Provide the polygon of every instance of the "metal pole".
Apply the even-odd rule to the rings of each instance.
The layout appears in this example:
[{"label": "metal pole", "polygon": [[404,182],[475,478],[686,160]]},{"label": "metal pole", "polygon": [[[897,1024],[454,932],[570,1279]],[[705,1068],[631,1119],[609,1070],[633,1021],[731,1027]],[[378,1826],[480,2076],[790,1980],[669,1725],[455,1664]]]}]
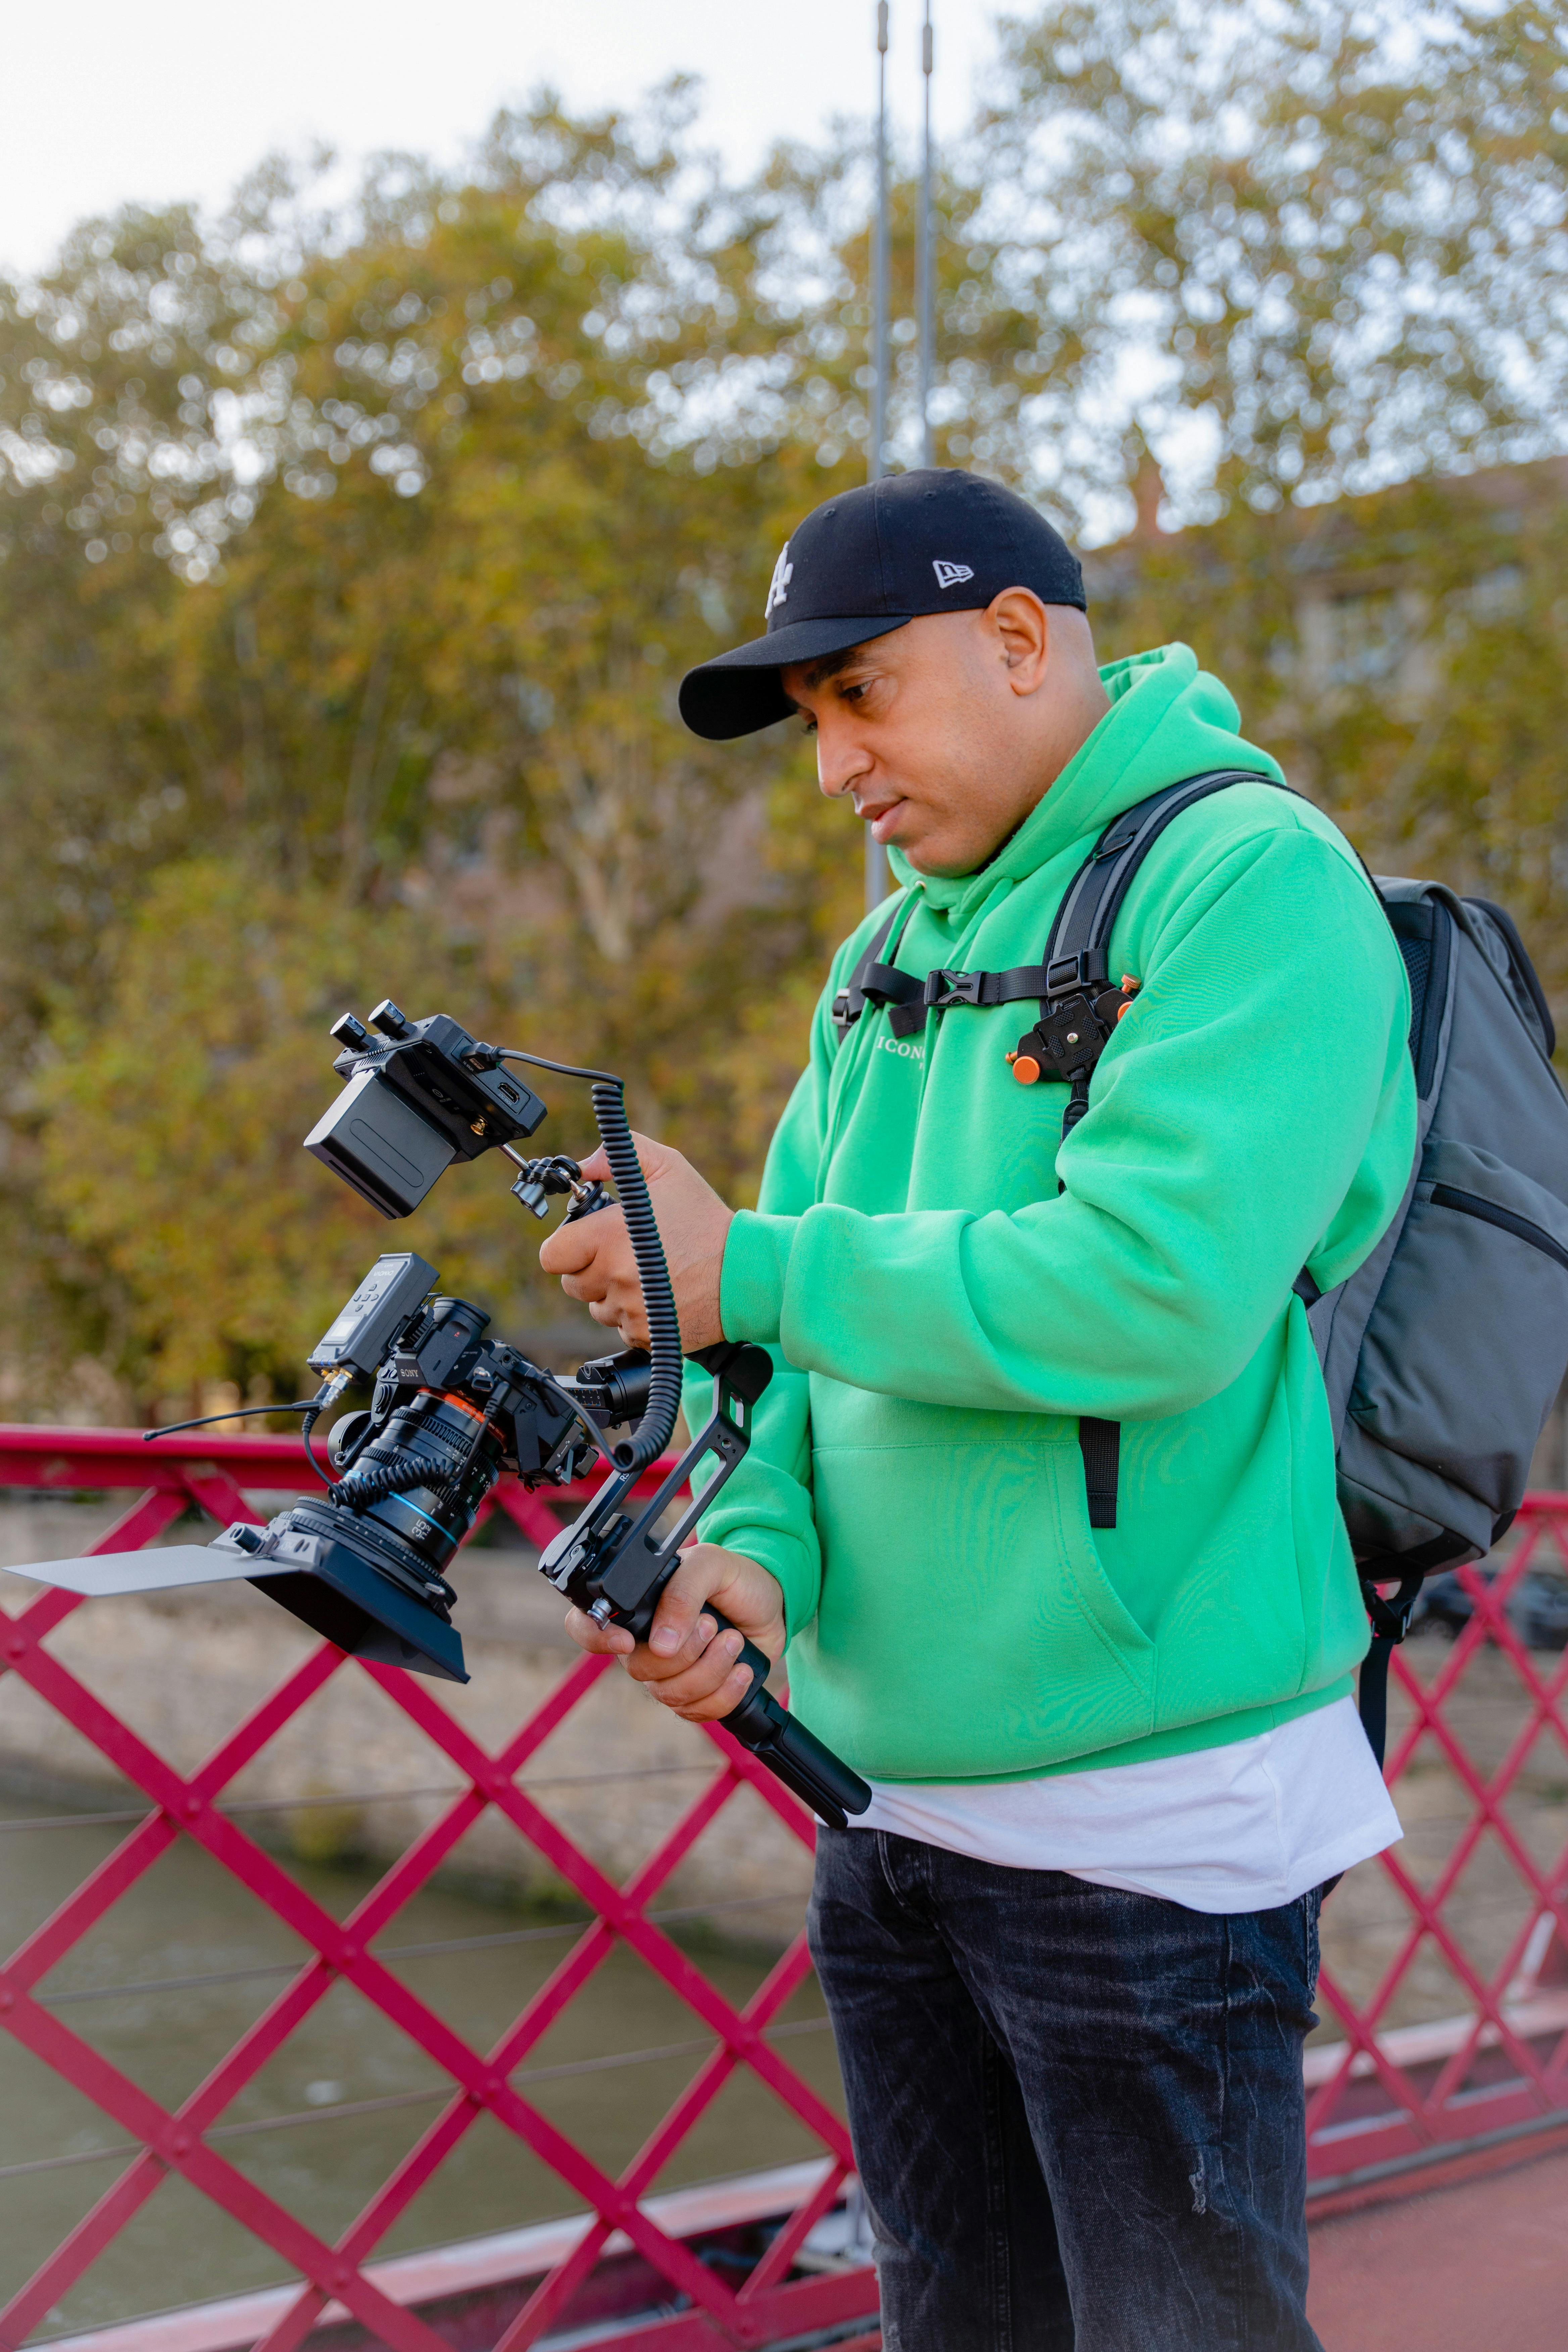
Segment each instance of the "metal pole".
[{"label": "metal pole", "polygon": [[922,466],[931,467],[935,461],[931,408],[934,383],[934,263],[933,163],[931,96],[934,49],[931,0],[926,0],[925,20],[922,31],[922,72],[924,79],[924,125],[920,225],[919,300],[920,352],[920,397],[922,435]]},{"label": "metal pole", "polygon": [[877,14],[877,44],[879,54],[879,100],[877,149],[877,213],[874,247],[872,356],[873,393],[868,478],[875,482],[884,475],[888,412],[889,261],[889,205],[887,124],[887,65],[889,12],[888,0],[879,0]]},{"label": "metal pole", "polygon": [[[873,483],[883,477],[888,416],[889,257],[889,187],[887,119],[887,64],[889,13],[888,0],[877,0],[877,36],[879,82],[877,152],[877,212],[874,244],[872,346],[873,387],[868,478]],[[886,854],[868,825],[865,835],[865,900],[868,912],[874,910],[887,895],[889,878]]]}]

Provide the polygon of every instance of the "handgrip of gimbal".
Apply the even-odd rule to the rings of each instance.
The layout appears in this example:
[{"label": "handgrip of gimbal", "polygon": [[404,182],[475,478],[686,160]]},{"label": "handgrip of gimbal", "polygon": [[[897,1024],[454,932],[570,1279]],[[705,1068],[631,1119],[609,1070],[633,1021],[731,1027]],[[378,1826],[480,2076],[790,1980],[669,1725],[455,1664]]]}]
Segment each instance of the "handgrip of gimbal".
[{"label": "handgrip of gimbal", "polygon": [[[829,1826],[845,1830],[847,1815],[863,1813],[873,1800],[871,1787],[764,1690],[771,1662],[748,1641],[735,1663],[751,1668],[752,1679],[744,1699],[721,1721],[727,1729]],[[731,1621],[710,1605],[706,1611],[721,1631],[729,1629]]]}]

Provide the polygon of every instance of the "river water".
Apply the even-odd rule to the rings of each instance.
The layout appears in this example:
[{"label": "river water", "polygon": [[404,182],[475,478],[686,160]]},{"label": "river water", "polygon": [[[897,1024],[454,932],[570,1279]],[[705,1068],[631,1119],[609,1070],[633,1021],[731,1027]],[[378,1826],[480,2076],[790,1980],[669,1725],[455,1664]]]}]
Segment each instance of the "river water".
[{"label": "river water", "polygon": [[[299,1941],[199,1847],[181,1838],[42,1983],[38,1991],[65,2025],[166,2107],[178,2104],[286,1986],[303,1955]],[[236,2168],[331,2242],[339,2236],[442,2110],[441,2071],[364,1999],[340,1981],[228,2107],[210,2139]],[[518,2088],[605,2170],[623,2168],[712,2047],[700,2021],[634,1956],[619,1946],[512,2077]],[[0,2036],[0,2303],[13,2294],[125,2170],[125,2135],[9,2035]],[[581,1921],[500,1906],[438,1885],[409,1903],[376,1948],[416,1994],[480,2050],[491,2046],[571,1948]],[[170,2176],[29,2341],[290,2278],[290,2267],[180,2179]],[[384,2254],[487,2233],[579,2209],[573,2192],[493,2118],[481,2114],[377,2249]],[[100,1823],[35,1800],[0,1798],[0,1937],[11,1951],[126,1837],[129,1823]],[[668,2188],[816,2155],[820,2145],[743,2069],[726,2087],[655,2185]],[[780,2051],[825,2097],[838,2103],[836,2066],[816,1984],[809,1979],[781,2016]],[[731,2002],[744,2001],[767,1970],[772,1954],[717,1942],[707,1921],[669,1922]],[[342,1917],[373,1884],[371,1873],[295,1859],[289,1865],[316,1900]]]}]

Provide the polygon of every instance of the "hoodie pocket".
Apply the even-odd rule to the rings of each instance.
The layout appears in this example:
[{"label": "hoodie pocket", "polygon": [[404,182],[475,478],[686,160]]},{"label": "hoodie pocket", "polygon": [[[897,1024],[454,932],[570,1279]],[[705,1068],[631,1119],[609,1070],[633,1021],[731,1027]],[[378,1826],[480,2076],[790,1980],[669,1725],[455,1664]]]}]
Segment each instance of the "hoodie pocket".
[{"label": "hoodie pocket", "polygon": [[1061,1436],[930,1444],[817,1445],[813,1485],[825,1563],[820,1605],[800,1675],[815,1728],[849,1742],[860,1769],[896,1778],[939,1780],[1016,1774],[1142,1738],[1152,1727],[1153,1645],[1111,1589],[1089,1533],[1079,1448],[1064,1419]]},{"label": "hoodie pocket", "polygon": [[1089,1520],[1080,1452],[1075,1441],[1071,1447],[1053,1446],[1050,1454],[1050,1482],[1062,1555],[1069,1570],[1075,1601],[1086,1621],[1150,1709],[1152,1728],[1154,1644],[1121,1599],[1103,1567]]}]

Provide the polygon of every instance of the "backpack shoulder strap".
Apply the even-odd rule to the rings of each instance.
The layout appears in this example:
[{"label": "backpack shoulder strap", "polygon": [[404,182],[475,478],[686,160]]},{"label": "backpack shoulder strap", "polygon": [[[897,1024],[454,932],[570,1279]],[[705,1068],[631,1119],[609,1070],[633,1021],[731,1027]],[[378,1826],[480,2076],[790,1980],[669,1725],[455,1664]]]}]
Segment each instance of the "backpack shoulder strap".
[{"label": "backpack shoulder strap", "polygon": [[[1112,819],[1069,886],[1054,920],[1042,963],[999,972],[967,972],[940,969],[917,981],[890,962],[913,904],[912,897],[898,905],[879,928],[834,1001],[833,1017],[840,1045],[868,1004],[891,1006],[889,1029],[903,1037],[922,1027],[930,1013],[960,1007],[988,1008],[1035,998],[1039,1003],[1039,1023],[1010,1057],[1017,1077],[1030,1083],[1046,1072],[1068,1082],[1071,1089],[1062,1128],[1064,1139],[1088,1108],[1089,1077],[1125,998],[1107,994],[1109,938],[1138,869],[1166,826],[1188,806],[1237,782],[1262,782],[1285,792],[1291,789],[1260,772],[1226,769],[1202,772],[1161,789]],[[1120,1424],[1085,1416],[1079,1423],[1090,1527],[1110,1529],[1117,1525]]]},{"label": "backpack shoulder strap", "polygon": [[[1046,975],[1048,994],[1059,994],[1088,981],[1103,981],[1106,975],[1105,952],[1114,923],[1139,868],[1165,828],[1186,808],[1221,790],[1244,782],[1260,782],[1289,793],[1292,788],[1259,772],[1216,769],[1166,786],[1125,811],[1105,830],[1064,897],[1047,947]],[[1099,950],[1100,962],[1092,971],[1068,962]]]},{"label": "backpack shoulder strap", "polygon": [[1139,868],[1167,825],[1187,807],[1237,782],[1261,782],[1285,792],[1290,789],[1256,772],[1220,769],[1180,781],[1136,803],[1111,822],[1068,887],[1052,927],[1042,966],[1006,977],[1014,982],[1038,976],[1039,1019],[1009,1057],[1016,1078],[1026,1085],[1046,1076],[1068,1084],[1071,1092],[1063,1122],[1064,1139],[1088,1109],[1089,1078],[1121,1013],[1127,1009],[1128,996],[1109,986],[1109,942],[1115,921]]},{"label": "backpack shoulder strap", "polygon": [[[1241,782],[1277,782],[1257,772],[1226,770],[1203,772],[1163,789],[1125,811],[1110,824],[1068,888],[1047,941],[1042,976],[1039,1024],[1021,1041],[1015,1061],[1037,1076],[1046,1054],[1072,1088],[1063,1119],[1064,1139],[1088,1108],[1089,1078],[1125,999],[1107,998],[1109,942],[1115,920],[1136,873],[1163,831],[1183,810],[1218,791]],[[1083,1415],[1079,1427],[1089,1527],[1102,1530],[1116,1528],[1120,1459],[1120,1423]]]}]

